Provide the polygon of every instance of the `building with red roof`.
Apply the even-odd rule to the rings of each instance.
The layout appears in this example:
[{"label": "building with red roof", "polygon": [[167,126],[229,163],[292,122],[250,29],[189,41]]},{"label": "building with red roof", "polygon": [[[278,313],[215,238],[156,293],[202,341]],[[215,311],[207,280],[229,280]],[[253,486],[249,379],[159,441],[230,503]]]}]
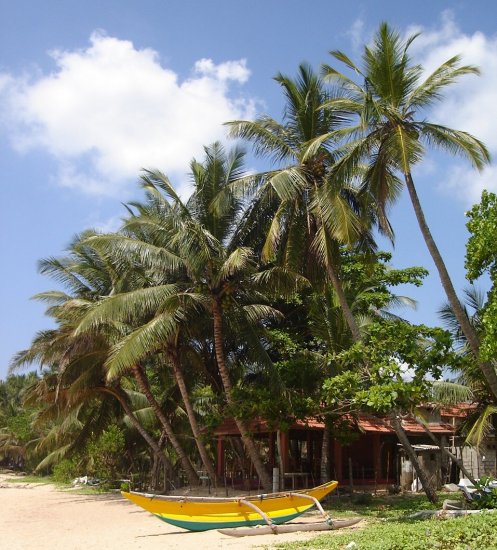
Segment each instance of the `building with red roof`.
[{"label": "building with red roof", "polygon": [[[283,430],[263,419],[256,418],[248,422],[250,431],[260,447],[269,469],[278,468],[282,488],[293,488],[318,484],[325,477],[336,479],[343,485],[384,487],[390,485],[407,484],[405,473],[409,468],[395,433],[388,419],[365,414],[355,416],[345,415],[334,423],[329,441],[324,440],[325,424],[323,419],[313,418],[291,422],[288,428]],[[462,440],[457,434],[457,429],[462,420],[474,409],[473,405],[465,404],[440,410],[430,405],[425,406],[423,422],[411,416],[403,418],[402,423],[411,443],[422,460],[423,467],[432,472],[438,485],[452,481],[457,482],[459,473],[451,464],[446,464],[439,450],[427,433],[423,423],[436,438],[438,442],[463,458],[466,466],[477,477],[496,468],[495,437],[486,450],[486,456],[471,449],[463,449]],[[213,431],[217,442],[217,472],[220,479],[225,479],[227,483],[240,488],[257,488],[258,481],[242,446],[238,429],[233,419],[226,419]]]}]

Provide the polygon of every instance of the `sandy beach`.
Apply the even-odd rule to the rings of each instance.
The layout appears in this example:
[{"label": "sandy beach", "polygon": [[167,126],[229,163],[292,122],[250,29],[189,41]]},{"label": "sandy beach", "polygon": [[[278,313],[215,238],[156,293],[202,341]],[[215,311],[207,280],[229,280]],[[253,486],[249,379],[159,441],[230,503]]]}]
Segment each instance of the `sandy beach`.
[{"label": "sandy beach", "polygon": [[[218,548],[254,548],[271,545],[277,542],[304,540],[314,537],[317,533],[295,533],[278,535],[276,540],[274,535],[238,538],[229,537],[214,531],[197,533],[187,532],[164,523],[125,500],[119,495],[110,494],[98,495],[79,495],[73,490],[62,491],[48,484],[14,483],[8,481],[9,476],[0,474],[0,547],[21,550],[118,550],[137,549],[150,550],[167,549],[202,550]],[[306,521],[319,521],[320,517],[314,512],[309,512],[304,517]]]}]

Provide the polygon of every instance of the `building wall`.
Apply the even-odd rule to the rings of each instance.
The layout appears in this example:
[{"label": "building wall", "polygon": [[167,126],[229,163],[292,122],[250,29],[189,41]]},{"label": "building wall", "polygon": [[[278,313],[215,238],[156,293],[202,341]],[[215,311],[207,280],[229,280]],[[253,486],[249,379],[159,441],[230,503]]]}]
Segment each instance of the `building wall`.
[{"label": "building wall", "polygon": [[[497,477],[496,438],[488,438],[478,449],[475,447],[462,447],[462,457],[464,466],[475,478],[479,478],[483,476],[488,476]],[[460,456],[461,451],[457,454]]]}]

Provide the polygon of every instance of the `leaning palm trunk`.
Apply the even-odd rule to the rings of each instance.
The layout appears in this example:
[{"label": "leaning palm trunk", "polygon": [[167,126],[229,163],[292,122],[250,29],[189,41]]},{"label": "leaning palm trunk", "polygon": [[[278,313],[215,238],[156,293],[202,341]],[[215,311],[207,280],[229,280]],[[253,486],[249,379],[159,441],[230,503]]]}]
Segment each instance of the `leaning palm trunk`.
[{"label": "leaning palm trunk", "polygon": [[342,284],[335,271],[333,266],[329,260],[326,267],[328,276],[337,295],[342,312],[346,322],[351,332],[354,342],[359,342],[361,339],[361,333],[353,315],[344,292]]},{"label": "leaning palm trunk", "polygon": [[155,492],[159,491],[159,484],[162,475],[162,484],[161,491],[165,494],[168,490],[168,484],[173,488],[178,485],[172,465],[168,459],[165,463],[163,459],[163,449],[167,440],[167,435],[165,431],[163,431],[158,442],[158,446],[162,454],[161,455],[154,453],[153,465],[151,470],[150,481],[150,488]]},{"label": "leaning palm trunk", "polygon": [[176,452],[187,477],[189,484],[196,487],[199,483],[199,479],[185,451],[176,436],[170,423],[164,414],[151,391],[145,374],[140,365],[135,365],[132,369],[132,373],[140,389],[145,396],[161,425],[165,431],[172,445]]},{"label": "leaning palm trunk", "polygon": [[[441,255],[432,236],[426,221],[410,171],[404,174],[406,184],[419,226],[428,249],[438,271],[442,285],[446,293],[450,306],[473,353],[477,360],[479,359],[479,349],[480,345],[478,337],[474,329],[471,325],[461,306],[448,272]],[[479,366],[493,395],[497,398],[497,373],[494,367],[490,363],[484,362],[479,362]]]},{"label": "leaning palm trunk", "polygon": [[121,390],[115,390],[105,389],[110,393],[118,400],[123,409],[133,426],[147,443],[156,457],[158,455],[169,471],[173,472],[173,466],[168,458],[157,443],[142,426],[135,416],[125,396]]},{"label": "leaning palm trunk", "polygon": [[453,461],[458,467],[467,479],[471,481],[474,486],[477,486],[477,482],[465,467],[462,460],[452,453],[442,444],[425,424],[421,423],[422,426],[425,432],[429,437],[439,448],[443,456]]},{"label": "leaning palm trunk", "polygon": [[417,456],[414,451],[402,426],[399,411],[394,411],[390,416],[394,430],[400,442],[411,462],[421,483],[427,497],[430,502],[435,503],[438,501],[437,495],[424,471],[421,467]]},{"label": "leaning palm trunk", "polygon": [[217,479],[215,470],[211,459],[208,454],[202,439],[202,435],[197,421],[186,385],[183,376],[178,356],[176,350],[168,349],[167,352],[173,368],[173,372],[183,400],[193,435],[203,464],[210,478],[215,486],[217,486]]},{"label": "leaning palm trunk", "polygon": [[[234,402],[232,392],[232,386],[228,371],[225,362],[222,338],[222,316],[220,304],[216,299],[212,299],[212,307],[214,330],[214,341],[216,358],[220,375],[223,385],[228,406],[234,411]],[[245,448],[256,470],[264,490],[268,491],[272,491],[272,483],[270,477],[263,464],[253,440],[250,435],[246,423],[234,415],[234,419],[241,436]]]}]

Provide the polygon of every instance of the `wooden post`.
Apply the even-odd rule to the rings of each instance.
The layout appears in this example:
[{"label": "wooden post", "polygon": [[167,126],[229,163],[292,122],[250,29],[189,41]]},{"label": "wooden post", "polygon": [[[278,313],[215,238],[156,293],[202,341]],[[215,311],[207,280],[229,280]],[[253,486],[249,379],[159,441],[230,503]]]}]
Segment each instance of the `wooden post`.
[{"label": "wooden post", "polygon": [[313,433],[309,430],[307,433],[307,463],[308,473],[310,473],[312,477],[312,478],[314,482],[314,473],[313,469],[314,457],[314,444]]},{"label": "wooden post", "polygon": [[289,472],[289,437],[288,432],[280,432],[281,440],[281,448],[283,468],[283,473]]},{"label": "wooden post", "polygon": [[223,436],[219,436],[217,440],[217,476],[219,480],[224,479],[225,475],[225,471],[224,450],[224,440]]},{"label": "wooden post", "polygon": [[273,493],[279,492],[280,488],[280,481],[279,468],[275,467],[273,467],[272,472],[273,472],[272,476],[273,482],[273,490],[272,488]]},{"label": "wooden post", "polygon": [[382,478],[381,456],[380,433],[374,433],[373,436],[373,446],[372,444],[374,474],[375,480]]},{"label": "wooden post", "polygon": [[275,452],[276,436],[274,432],[270,432],[269,435],[269,464],[270,468],[273,468],[277,466],[275,462]]},{"label": "wooden post", "polygon": [[289,443],[288,432],[278,431],[277,434],[277,441],[278,447],[280,468],[281,484],[281,490],[285,490],[285,475],[289,470]]},{"label": "wooden post", "polygon": [[334,462],[337,481],[343,481],[342,455],[342,444],[335,440],[333,443]]}]

